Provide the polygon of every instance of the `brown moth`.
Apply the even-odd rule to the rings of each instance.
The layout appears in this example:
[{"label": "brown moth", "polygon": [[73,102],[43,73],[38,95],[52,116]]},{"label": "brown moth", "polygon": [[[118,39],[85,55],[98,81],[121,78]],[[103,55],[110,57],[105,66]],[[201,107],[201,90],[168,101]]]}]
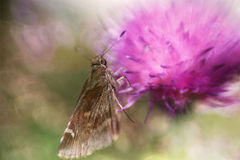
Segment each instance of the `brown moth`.
[{"label": "brown moth", "polygon": [[116,91],[118,80],[114,80],[114,75],[107,65],[107,61],[105,59],[103,53],[102,55],[98,55],[93,58],[91,67],[92,67],[91,73],[89,77],[83,86],[82,90],[74,111],[61,138],[59,147],[58,156],[64,158],[80,158],[92,154],[96,150],[100,149],[109,145],[116,139],[119,131],[119,116],[116,110],[116,106],[122,107],[118,100],[116,95]]}]

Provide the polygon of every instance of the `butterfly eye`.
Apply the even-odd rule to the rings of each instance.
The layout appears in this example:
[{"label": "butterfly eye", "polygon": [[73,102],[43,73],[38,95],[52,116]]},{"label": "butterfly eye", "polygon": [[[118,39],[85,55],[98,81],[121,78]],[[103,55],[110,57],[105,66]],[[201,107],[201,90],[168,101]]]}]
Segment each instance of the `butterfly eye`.
[{"label": "butterfly eye", "polygon": [[106,65],[107,65],[107,64],[106,60],[102,59],[101,60],[101,64]]}]

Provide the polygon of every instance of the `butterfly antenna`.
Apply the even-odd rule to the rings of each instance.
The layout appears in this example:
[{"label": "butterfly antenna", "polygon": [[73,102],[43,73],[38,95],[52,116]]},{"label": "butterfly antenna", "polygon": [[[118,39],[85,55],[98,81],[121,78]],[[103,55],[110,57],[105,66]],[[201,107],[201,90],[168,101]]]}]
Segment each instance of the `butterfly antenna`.
[{"label": "butterfly antenna", "polygon": [[120,35],[117,40],[113,42],[105,49],[104,49],[102,53],[103,53],[104,56],[107,52],[108,54],[108,51],[112,49],[112,48],[121,38],[126,32],[125,29]]}]

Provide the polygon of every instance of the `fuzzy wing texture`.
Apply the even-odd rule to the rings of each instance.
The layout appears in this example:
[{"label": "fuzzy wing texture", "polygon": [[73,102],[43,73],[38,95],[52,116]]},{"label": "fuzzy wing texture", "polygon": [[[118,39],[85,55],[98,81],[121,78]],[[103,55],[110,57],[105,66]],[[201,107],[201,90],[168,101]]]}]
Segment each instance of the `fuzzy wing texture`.
[{"label": "fuzzy wing texture", "polygon": [[78,158],[83,157],[89,155],[96,150],[100,149],[107,146],[111,144],[113,140],[116,136],[119,130],[118,121],[114,107],[113,94],[115,94],[110,85],[96,85],[90,89],[83,88],[81,95],[80,95],[78,104],[70,119],[66,129],[60,141],[58,156],[64,158]]}]

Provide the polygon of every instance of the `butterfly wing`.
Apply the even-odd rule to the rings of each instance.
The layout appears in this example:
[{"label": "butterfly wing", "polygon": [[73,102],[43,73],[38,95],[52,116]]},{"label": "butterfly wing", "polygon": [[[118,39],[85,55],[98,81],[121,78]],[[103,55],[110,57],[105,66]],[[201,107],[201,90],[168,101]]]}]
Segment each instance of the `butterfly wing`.
[{"label": "butterfly wing", "polygon": [[[82,92],[75,110],[72,115],[62,137],[60,141],[58,156],[65,158],[78,158],[83,157],[89,155],[94,151],[102,148],[107,146],[111,143],[118,133],[119,127],[118,118],[115,111],[114,106],[113,96],[115,93],[110,84],[106,85],[96,85],[90,89],[83,88]],[[87,81],[84,86],[88,86]]]}]

